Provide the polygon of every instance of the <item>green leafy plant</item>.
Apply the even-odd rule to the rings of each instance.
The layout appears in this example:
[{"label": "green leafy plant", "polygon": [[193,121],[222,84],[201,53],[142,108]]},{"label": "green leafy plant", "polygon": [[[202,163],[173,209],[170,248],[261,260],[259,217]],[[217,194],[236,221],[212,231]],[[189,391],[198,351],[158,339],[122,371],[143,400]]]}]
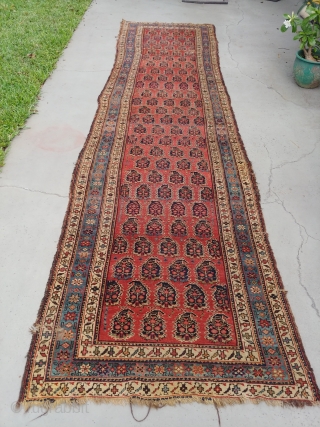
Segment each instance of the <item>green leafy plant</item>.
[{"label": "green leafy plant", "polygon": [[320,39],[320,0],[313,0],[313,2],[307,4],[306,12],[309,16],[303,19],[298,16],[293,11],[291,15],[284,14],[285,20],[281,28],[281,32],[286,32],[290,28],[292,29],[292,33],[297,33],[293,38],[295,40],[299,40],[300,44],[300,49],[303,50],[305,59],[312,61],[319,61]]}]

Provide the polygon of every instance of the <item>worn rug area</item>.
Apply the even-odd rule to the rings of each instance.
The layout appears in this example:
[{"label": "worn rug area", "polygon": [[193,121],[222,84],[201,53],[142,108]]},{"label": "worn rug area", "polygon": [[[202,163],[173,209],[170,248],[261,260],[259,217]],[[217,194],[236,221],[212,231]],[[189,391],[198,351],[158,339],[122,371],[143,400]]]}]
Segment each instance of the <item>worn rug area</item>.
[{"label": "worn rug area", "polygon": [[50,406],[61,403],[83,403],[87,401],[138,402],[156,406],[191,401],[213,402],[217,405],[262,401],[299,406],[319,402],[319,392],[291,313],[267,238],[254,177],[241,140],[220,70],[215,30],[212,25],[137,23],[122,21],[114,68],[100,96],[98,109],[91,130],[74,171],[67,214],[44,298],[36,322],[19,401],[26,407],[34,405]]}]

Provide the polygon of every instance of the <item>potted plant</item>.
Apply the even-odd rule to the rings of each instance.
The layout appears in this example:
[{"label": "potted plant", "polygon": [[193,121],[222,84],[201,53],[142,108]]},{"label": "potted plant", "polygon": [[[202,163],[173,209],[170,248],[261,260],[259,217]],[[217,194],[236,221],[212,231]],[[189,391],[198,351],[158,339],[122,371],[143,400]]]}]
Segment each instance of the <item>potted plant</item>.
[{"label": "potted plant", "polygon": [[285,32],[290,28],[292,29],[292,33],[296,33],[293,39],[300,41],[300,50],[296,53],[296,57],[293,68],[295,81],[300,86],[304,88],[314,88],[320,86],[320,0],[313,0],[313,3],[308,3],[305,11],[307,16],[302,19],[292,11],[292,15],[284,14],[285,19],[280,31]]}]

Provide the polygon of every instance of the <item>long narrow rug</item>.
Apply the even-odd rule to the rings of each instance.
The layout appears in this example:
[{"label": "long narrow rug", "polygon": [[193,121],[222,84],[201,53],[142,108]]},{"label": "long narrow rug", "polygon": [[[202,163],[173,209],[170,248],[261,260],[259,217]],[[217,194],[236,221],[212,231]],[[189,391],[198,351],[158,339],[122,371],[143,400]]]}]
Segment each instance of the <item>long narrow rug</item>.
[{"label": "long narrow rug", "polygon": [[61,403],[83,403],[87,401],[138,402],[154,406],[182,402],[197,401],[219,405],[263,401],[273,404],[310,405],[320,402],[319,392],[290,310],[266,234],[255,179],[240,137],[220,69],[215,31],[212,25],[140,23],[122,21],[115,64],[108,81],[100,96],[98,109],[91,130],[74,171],[68,208],[47,288],[35,326],[19,401],[27,408],[33,405],[51,406]]}]

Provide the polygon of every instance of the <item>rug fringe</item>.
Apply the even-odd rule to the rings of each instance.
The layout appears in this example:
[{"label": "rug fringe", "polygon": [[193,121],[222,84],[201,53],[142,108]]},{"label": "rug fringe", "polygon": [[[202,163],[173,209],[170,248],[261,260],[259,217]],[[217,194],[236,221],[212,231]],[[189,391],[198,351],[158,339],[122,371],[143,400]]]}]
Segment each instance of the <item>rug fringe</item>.
[{"label": "rug fringe", "polygon": [[114,404],[123,406],[132,404],[135,405],[151,407],[157,409],[159,409],[165,406],[176,406],[181,404],[200,403],[208,405],[213,405],[220,408],[230,405],[249,404],[259,404],[264,403],[269,406],[292,407],[301,408],[307,406],[320,406],[320,401],[314,401],[280,400],[261,398],[242,398],[238,397],[218,398],[204,398],[197,396],[178,396],[180,397],[156,398],[150,398],[128,397],[121,398],[107,397],[85,397],[77,399],[72,398],[61,398],[27,401],[26,400],[16,403],[18,411],[21,407],[27,412],[33,407],[41,407],[49,411],[54,409],[60,405],[65,405],[77,407],[90,403],[101,404]]},{"label": "rug fringe", "polygon": [[29,328],[29,332],[33,335],[38,333],[40,329],[40,324],[34,324]]}]

